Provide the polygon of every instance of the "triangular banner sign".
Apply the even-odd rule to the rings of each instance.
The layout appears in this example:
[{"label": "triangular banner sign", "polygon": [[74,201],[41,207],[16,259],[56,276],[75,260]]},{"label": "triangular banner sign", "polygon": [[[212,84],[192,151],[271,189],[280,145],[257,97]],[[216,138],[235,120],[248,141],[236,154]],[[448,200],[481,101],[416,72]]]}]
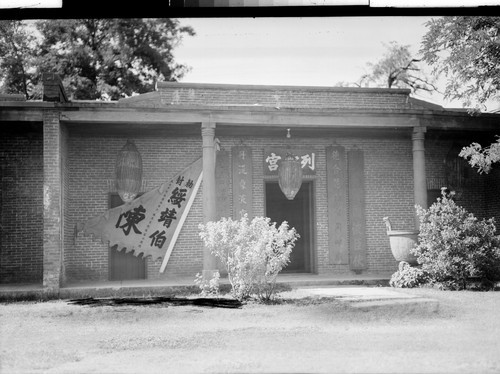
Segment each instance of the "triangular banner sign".
[{"label": "triangular banner sign", "polygon": [[104,242],[109,242],[110,246],[118,245],[119,248],[126,248],[126,252],[134,251],[134,256],[143,253],[144,257],[150,256],[155,260],[164,256],[162,273],[165,267],[180,230],[200,185],[202,177],[202,157],[178,174],[170,181],[146,193],[129,203],[109,210],[105,213],[86,222],[82,229],[87,234],[93,234]]}]

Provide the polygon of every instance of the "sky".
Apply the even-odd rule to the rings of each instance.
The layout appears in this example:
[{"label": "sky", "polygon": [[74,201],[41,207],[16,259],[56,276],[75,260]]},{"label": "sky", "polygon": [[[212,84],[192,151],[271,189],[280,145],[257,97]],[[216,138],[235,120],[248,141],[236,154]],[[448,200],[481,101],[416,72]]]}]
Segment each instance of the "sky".
[{"label": "sky", "polygon": [[[427,29],[425,24],[431,17],[392,16],[380,17],[370,16],[366,17],[301,17],[287,18],[283,17],[239,18],[180,18],[181,25],[192,26],[196,33],[195,37],[186,37],[174,51],[176,62],[187,64],[192,70],[184,76],[181,82],[268,85],[328,86],[336,86],[340,82],[357,82],[363,74],[368,72],[367,63],[376,61],[381,58],[385,50],[384,44],[395,41],[403,45],[409,45],[412,53],[418,55],[421,40]],[[420,94],[415,97],[429,101],[448,107],[459,107],[459,103],[447,102],[438,94]]]}]

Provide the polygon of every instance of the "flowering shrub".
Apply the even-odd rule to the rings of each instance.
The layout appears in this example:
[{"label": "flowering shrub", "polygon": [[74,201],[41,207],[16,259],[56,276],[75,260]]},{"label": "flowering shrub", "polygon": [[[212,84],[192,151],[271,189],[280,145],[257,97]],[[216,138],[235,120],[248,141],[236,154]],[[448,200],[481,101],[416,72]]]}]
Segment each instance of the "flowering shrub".
[{"label": "flowering shrub", "polygon": [[218,271],[216,271],[211,279],[203,279],[203,276],[199,273],[197,273],[195,279],[195,283],[200,289],[200,294],[203,296],[219,296],[219,283],[220,275]]},{"label": "flowering shrub", "polygon": [[422,269],[415,267],[410,266],[408,262],[401,261],[399,264],[398,271],[393,274],[389,282],[390,286],[398,288],[410,288],[417,287],[427,282],[427,275]]},{"label": "flowering shrub", "polygon": [[290,229],[286,220],[278,227],[267,217],[256,217],[251,222],[245,214],[240,220],[233,220],[225,217],[218,221],[200,225],[200,236],[204,243],[226,268],[234,297],[240,300],[247,298],[254,293],[262,300],[268,300],[272,298],[275,290],[276,278],[279,272],[289,263],[290,254],[299,236],[294,228]]},{"label": "flowering shrub", "polygon": [[484,220],[478,220],[475,216],[456,204],[452,198],[454,194],[447,194],[443,188],[441,197],[428,210],[418,207],[417,212],[420,222],[419,244],[413,249],[413,253],[418,257],[418,261],[422,266],[422,271],[428,275],[430,283],[437,285],[445,289],[464,289],[471,278],[481,279],[485,284],[489,284],[500,279],[500,236],[495,235],[496,230],[494,219]]},{"label": "flowering shrub", "polygon": [[459,156],[467,160],[472,167],[477,168],[479,173],[489,173],[494,163],[500,162],[500,137],[497,136],[497,141],[489,146],[484,148],[478,143],[473,143],[469,146],[463,148],[460,153]]}]

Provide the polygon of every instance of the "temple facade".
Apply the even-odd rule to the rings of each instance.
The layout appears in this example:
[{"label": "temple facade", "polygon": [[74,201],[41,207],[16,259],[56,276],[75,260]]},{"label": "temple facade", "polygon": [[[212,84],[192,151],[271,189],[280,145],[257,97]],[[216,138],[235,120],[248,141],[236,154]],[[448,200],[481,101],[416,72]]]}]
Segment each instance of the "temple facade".
[{"label": "temple facade", "polygon": [[[68,101],[59,77],[45,75],[43,101],[26,101],[19,95],[0,96],[0,160],[1,168],[0,283],[42,283],[46,289],[57,289],[77,282],[193,276],[198,272],[215,270],[219,265],[204,248],[198,233],[200,223],[225,217],[266,216],[279,223],[285,220],[302,235],[292,253],[292,261],[285,271],[316,274],[385,273],[397,270],[397,263],[392,254],[383,218],[388,216],[394,229],[418,230],[414,205],[428,207],[440,194],[441,186],[455,190],[458,203],[481,218],[495,217],[500,223],[499,170],[480,175],[458,156],[460,149],[474,141],[485,145],[495,141],[500,114],[469,115],[466,110],[452,110],[412,98],[409,90],[397,89],[267,86],[178,83],[158,83],[156,91],[112,102]],[[117,154],[128,141],[133,141],[142,159],[142,183],[139,196],[171,180],[189,165],[200,159],[203,178],[165,264],[161,258],[138,256],[80,230],[86,222],[123,203],[116,190],[115,169]],[[278,184],[278,166],[287,153],[292,153],[302,166],[302,185],[293,200],[286,199]]]}]

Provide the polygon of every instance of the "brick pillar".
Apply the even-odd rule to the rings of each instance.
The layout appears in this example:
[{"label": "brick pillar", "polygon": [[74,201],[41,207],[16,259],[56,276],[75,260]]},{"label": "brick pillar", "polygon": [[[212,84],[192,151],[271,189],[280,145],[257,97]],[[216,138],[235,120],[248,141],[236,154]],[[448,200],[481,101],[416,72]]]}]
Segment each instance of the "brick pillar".
[{"label": "brick pillar", "polygon": [[44,112],[43,119],[43,169],[44,173],[43,192],[44,195],[43,200],[44,204],[43,217],[44,222],[43,229],[43,286],[46,291],[51,292],[57,292],[61,286],[63,245],[62,236],[62,191],[61,148],[62,144],[61,127],[59,119],[59,112],[53,109],[49,109]]},{"label": "brick pillar", "polygon": [[[217,218],[216,197],[215,164],[215,143],[214,139],[215,133],[215,123],[209,122],[202,122],[203,158],[203,211],[204,223],[218,219]],[[203,280],[210,280],[213,276],[215,271],[217,271],[217,264],[216,259],[210,252],[208,248],[204,247],[203,250]]]},{"label": "brick pillar", "polygon": [[[412,136],[413,148],[413,161],[414,183],[414,199],[415,205],[419,205],[423,208],[427,209],[427,185],[426,178],[425,155],[425,148],[424,144],[426,127],[414,127]],[[415,226],[417,230],[419,227],[419,221],[417,216],[415,216]]]}]

